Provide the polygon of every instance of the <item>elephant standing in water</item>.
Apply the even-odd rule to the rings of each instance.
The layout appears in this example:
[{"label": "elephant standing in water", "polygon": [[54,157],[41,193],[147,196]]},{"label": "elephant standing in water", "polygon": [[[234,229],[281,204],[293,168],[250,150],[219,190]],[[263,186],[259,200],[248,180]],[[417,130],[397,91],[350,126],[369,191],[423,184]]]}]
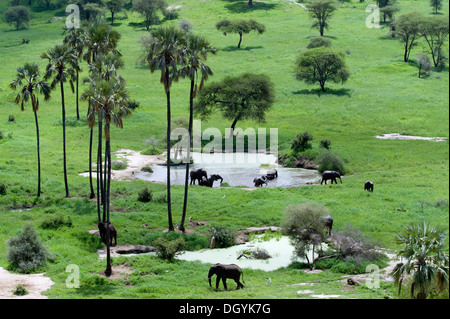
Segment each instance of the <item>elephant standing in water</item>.
[{"label": "elephant standing in water", "polygon": [[333,184],[333,180],[337,185],[337,180],[335,179],[339,178],[342,185],[341,173],[334,171],[324,171],[322,175],[321,186],[324,181],[325,181],[325,185],[328,182],[326,181],[331,180],[331,184]]},{"label": "elephant standing in water", "polygon": [[207,178],[203,176],[201,182],[200,180],[199,185],[203,186],[212,187],[213,187],[214,180],[215,181],[220,180],[221,185],[223,181],[223,179],[220,175],[214,174]]},{"label": "elephant standing in water", "polygon": [[269,170],[268,170],[266,175],[265,175],[268,180],[272,180],[278,177],[278,173],[276,169],[271,169]]},{"label": "elephant standing in water", "polygon": [[237,284],[237,289],[244,288],[244,286],[239,280],[242,274],[242,279],[244,283],[243,273],[241,269],[238,265],[233,264],[229,264],[229,265],[217,263],[211,267],[208,274],[208,278],[210,287],[212,287],[211,282],[211,278],[213,275],[217,275],[216,282],[216,289],[218,289],[219,283],[221,279],[223,283],[225,290],[227,290],[226,279],[229,278],[234,280]]},{"label": "elephant standing in water", "polygon": [[253,182],[256,188],[257,187],[262,187],[262,186],[264,183],[267,187],[267,178],[266,176],[262,176],[262,177],[255,178],[253,181]]},{"label": "elephant standing in water", "polygon": [[203,178],[203,177],[208,178],[207,173],[204,169],[200,168],[199,169],[193,170],[190,172],[190,176],[191,182],[190,180],[190,185],[194,184],[195,186],[195,181],[198,180],[199,186],[201,182]]}]

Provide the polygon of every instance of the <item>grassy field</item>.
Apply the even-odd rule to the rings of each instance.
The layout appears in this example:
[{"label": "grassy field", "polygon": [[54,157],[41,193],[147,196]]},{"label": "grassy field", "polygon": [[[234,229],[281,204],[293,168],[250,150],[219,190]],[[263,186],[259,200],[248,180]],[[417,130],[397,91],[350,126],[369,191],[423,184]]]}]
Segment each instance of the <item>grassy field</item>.
[{"label": "grassy field", "polygon": [[[365,26],[367,4],[356,1],[340,4],[325,33],[336,49],[347,50],[346,60],[352,74],[344,85],[327,83],[328,93],[321,94],[318,86],[307,86],[294,78],[293,63],[299,51],[306,48],[310,37],[318,35],[318,30],[310,29],[311,21],[302,7],[289,1],[256,1],[252,9],[245,5],[246,1],[207,0],[169,0],[170,5],[181,5],[179,18],[186,18],[194,24],[193,31],[206,37],[219,51],[207,61],[215,74],[209,81],[218,81],[225,77],[249,71],[267,74],[275,84],[276,100],[264,124],[247,121],[237,122],[243,129],[250,127],[278,128],[280,153],[288,151],[292,139],[300,132],[309,131],[314,135],[313,151],[318,151],[319,140],[329,139],[333,150],[344,160],[348,171],[341,184],[329,186],[314,185],[302,187],[248,190],[236,188],[211,189],[191,187],[188,216],[208,221],[208,225],[197,228],[199,234],[187,236],[191,248],[204,247],[210,225],[224,226],[233,231],[250,226],[279,225],[286,205],[314,201],[320,202],[329,208],[338,230],[350,223],[385,248],[396,249],[395,236],[406,224],[427,221],[449,231],[449,142],[386,140],[375,139],[375,135],[394,133],[431,137],[449,137],[449,78],[448,67],[424,79],[418,77],[415,56],[426,48],[422,43],[412,51],[410,63],[404,63],[401,42],[389,36],[389,28],[370,29]],[[124,264],[135,271],[126,279],[108,280],[96,275],[104,269],[105,263],[97,258],[97,249],[102,248],[97,238],[87,232],[96,228],[96,206],[85,196],[89,194],[88,179],[77,175],[88,169],[89,130],[84,121],[75,121],[75,96],[66,89],[69,187],[73,198],[64,199],[62,148],[61,104],[59,92],[54,91],[50,103],[41,102],[39,113],[41,135],[42,199],[35,199],[37,178],[34,116],[28,105],[24,113],[13,102],[15,94],[9,87],[17,68],[27,62],[37,62],[44,71],[45,63],[39,55],[61,41],[64,21],[47,22],[54,15],[64,16],[64,10],[35,12],[28,30],[18,30],[0,21],[0,133],[0,183],[6,184],[6,195],[0,195],[0,267],[8,267],[6,240],[21,231],[25,222],[31,221],[54,258],[43,270],[57,283],[45,294],[52,298],[251,298],[303,298],[294,283],[319,281],[325,283],[317,293],[340,294],[348,298],[382,298],[387,294],[396,297],[392,283],[375,291],[362,286],[344,293],[338,280],[343,274],[328,271],[318,274],[307,274],[293,267],[266,273],[254,270],[245,270],[247,288],[241,291],[216,292],[208,287],[205,279],[209,265],[193,262],[166,262],[154,257],[119,258],[113,265]],[[117,19],[113,27],[122,34],[119,46],[125,65],[121,73],[126,80],[131,97],[142,104],[124,123],[123,130],[112,128],[112,151],[124,148],[143,151],[147,139],[156,137],[163,146],[166,126],[165,95],[157,74],[136,63],[141,51],[139,40],[146,31],[141,18],[135,12],[128,12],[128,19]],[[166,203],[144,203],[137,201],[137,192],[146,185],[156,193],[164,193],[165,185],[133,181],[112,183],[112,222],[119,228],[119,244],[151,244],[167,226]],[[237,49],[238,36],[225,35],[215,29],[215,23],[224,18],[252,18],[264,24],[267,30],[263,35],[245,34],[241,49]],[[185,79],[172,86],[173,118],[188,117],[189,83]],[[72,217],[73,227],[45,231],[38,226],[50,216],[57,213]],[[82,274],[81,289],[65,289],[66,269],[67,264],[79,264]],[[428,0],[399,0],[400,14],[411,11],[432,14]],[[183,187],[173,186],[174,223],[180,221],[183,199]],[[203,128],[216,127],[222,131],[231,124],[218,114],[201,123]],[[367,180],[375,181],[374,193],[363,192],[363,184]],[[0,15],[8,7],[3,0],[0,4]],[[448,17],[449,9],[447,0],[442,11]],[[86,113],[87,105],[81,102],[81,115]],[[177,24],[176,20],[164,22],[163,26]],[[8,115],[14,115],[16,122],[8,122]],[[180,277],[186,281],[186,286],[179,286]],[[31,39],[29,44],[21,44],[23,38]],[[443,51],[449,56],[448,41]],[[272,278],[273,285],[268,285],[266,277]],[[23,206],[33,206],[29,211]]]}]

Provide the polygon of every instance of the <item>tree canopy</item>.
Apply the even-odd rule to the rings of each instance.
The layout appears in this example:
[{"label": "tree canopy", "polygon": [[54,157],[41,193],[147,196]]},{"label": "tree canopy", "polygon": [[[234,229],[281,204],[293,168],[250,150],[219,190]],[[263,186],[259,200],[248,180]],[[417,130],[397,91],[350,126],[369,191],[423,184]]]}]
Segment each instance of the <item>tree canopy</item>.
[{"label": "tree canopy", "polygon": [[17,5],[19,6],[15,6],[11,7],[4,12],[5,22],[11,25],[15,25],[16,30],[18,30],[22,28],[27,28],[30,20],[32,16],[30,11],[28,7],[21,5]]},{"label": "tree canopy", "polygon": [[218,109],[226,119],[233,120],[231,127],[231,133],[232,135],[237,121],[241,120],[252,119],[263,123],[267,111],[272,105],[274,101],[274,86],[269,77],[263,74],[258,74],[246,73],[235,77],[226,77],[223,81],[212,83],[201,91],[198,96],[198,101],[194,107],[194,112],[204,118],[209,117],[215,109]]},{"label": "tree canopy", "polygon": [[315,28],[319,29],[320,35],[322,37],[324,33],[324,29],[328,29],[328,21],[332,16],[336,8],[333,0],[312,0],[307,3],[307,8],[311,19],[316,20],[311,26],[311,28]]},{"label": "tree canopy", "polygon": [[238,45],[239,49],[242,41],[243,34],[247,34],[252,31],[256,31],[260,34],[265,33],[265,26],[262,24],[252,19],[246,20],[231,20],[225,19],[220,21],[216,24],[216,28],[224,33],[225,36],[228,33],[235,33],[239,34],[240,38]]},{"label": "tree canopy", "polygon": [[319,47],[303,51],[298,57],[295,63],[295,71],[297,80],[304,81],[308,84],[313,84],[318,82],[323,92],[325,92],[325,85],[326,81],[331,81],[337,83],[343,83],[350,77],[350,72],[345,62],[345,53],[329,48],[323,47]]}]

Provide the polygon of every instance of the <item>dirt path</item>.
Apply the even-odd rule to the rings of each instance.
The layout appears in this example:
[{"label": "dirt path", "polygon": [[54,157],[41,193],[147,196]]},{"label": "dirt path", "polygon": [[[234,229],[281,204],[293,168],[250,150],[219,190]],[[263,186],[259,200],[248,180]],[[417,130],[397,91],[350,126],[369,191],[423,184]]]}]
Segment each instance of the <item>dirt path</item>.
[{"label": "dirt path", "polygon": [[[47,299],[47,296],[42,295],[41,293],[49,289],[54,283],[50,278],[46,277],[42,274],[15,274],[11,273],[4,269],[5,268],[0,267],[0,299]],[[20,284],[24,285],[29,293],[23,296],[17,296],[12,293],[16,288]]]}]

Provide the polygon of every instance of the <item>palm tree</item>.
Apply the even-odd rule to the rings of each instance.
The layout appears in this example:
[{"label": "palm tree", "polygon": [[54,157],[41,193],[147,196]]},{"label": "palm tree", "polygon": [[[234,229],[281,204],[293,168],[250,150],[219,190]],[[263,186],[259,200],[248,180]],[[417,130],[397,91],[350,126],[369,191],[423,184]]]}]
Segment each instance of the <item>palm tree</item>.
[{"label": "palm tree", "polygon": [[50,99],[50,87],[46,81],[39,81],[40,74],[38,65],[27,63],[24,66],[17,69],[17,74],[16,79],[10,85],[11,88],[15,90],[25,82],[24,85],[16,97],[14,102],[17,104],[21,103],[21,110],[24,111],[24,103],[29,101],[31,97],[31,102],[34,114],[35,120],[37,139],[38,172],[38,189],[37,196],[40,197],[41,193],[41,180],[40,157],[39,128],[37,112],[39,108],[39,99],[35,92],[37,92],[44,95],[44,100],[47,101]]},{"label": "palm tree", "polygon": [[[198,91],[202,90],[204,83],[213,73],[210,67],[204,64],[207,59],[207,53],[216,54],[217,50],[209,45],[211,44],[203,37],[191,34],[188,34],[186,41],[186,53],[187,65],[182,70],[183,76],[188,76],[191,81],[190,89],[189,110],[189,124],[188,128],[189,136],[189,144],[187,150],[186,166],[185,185],[185,190],[183,206],[182,218],[179,226],[179,230],[183,231],[185,230],[184,226],[187,208],[188,188],[188,183],[190,159],[190,154],[193,119],[193,101]],[[201,75],[200,85],[197,86],[196,81],[198,77],[198,71]]]},{"label": "palm tree", "polygon": [[79,73],[83,71],[80,65],[80,61],[82,57],[85,45],[85,32],[83,28],[72,28],[68,29],[66,28],[63,33],[67,32],[67,34],[63,41],[64,43],[68,44],[70,48],[72,48],[76,56],[74,66],[76,73],[76,78],[75,76],[76,84],[76,111],[77,119],[80,120],[79,109]]},{"label": "palm tree", "polygon": [[425,299],[433,286],[435,286],[441,291],[448,289],[449,281],[449,257],[444,251],[445,241],[448,237],[446,233],[438,228],[431,227],[429,224],[424,222],[422,225],[414,225],[406,226],[404,232],[397,237],[398,244],[404,245],[404,249],[400,250],[398,255],[405,259],[405,263],[398,263],[395,267],[391,274],[399,288],[398,293],[400,294],[403,283],[406,279],[410,280],[410,298]]},{"label": "palm tree", "polygon": [[151,38],[146,49],[147,50],[145,59],[148,63],[152,73],[156,70],[161,70],[161,76],[160,81],[163,85],[166,94],[167,104],[167,189],[168,218],[169,226],[169,232],[174,230],[172,219],[171,205],[170,176],[170,167],[171,163],[170,156],[171,141],[170,143],[171,123],[171,114],[170,89],[173,81],[177,81],[179,76],[178,65],[183,64],[185,41],[183,32],[175,27],[161,27],[151,32]]},{"label": "palm tree", "polygon": [[128,94],[125,85],[125,80],[118,78],[113,78],[109,80],[104,80],[92,81],[88,90],[82,94],[82,98],[88,98],[91,104],[91,111],[88,115],[88,122],[90,126],[95,125],[95,116],[97,116],[99,121],[104,119],[105,123],[104,131],[105,135],[105,172],[107,172],[105,180],[105,196],[103,204],[103,212],[106,217],[106,226],[107,232],[106,236],[107,248],[107,267],[104,274],[109,277],[112,272],[111,268],[110,249],[110,232],[109,228],[110,222],[110,192],[111,170],[111,142],[110,127],[111,123],[115,124],[118,128],[123,128],[123,124],[122,117],[132,114],[127,107],[128,103]]},{"label": "palm tree", "polygon": [[[111,53],[106,56],[98,54],[96,62],[91,62],[90,69],[91,76],[84,81],[90,84],[89,89],[83,93],[82,100],[88,100],[89,104],[87,119],[90,129],[91,134],[90,145],[90,164],[92,161],[92,134],[95,123],[95,110],[91,108],[91,99],[95,93],[91,88],[95,85],[95,82],[102,80],[108,81],[117,76],[121,79],[121,77],[117,75],[117,69],[122,68],[124,64],[119,55]],[[102,153],[102,138],[103,116],[98,116],[98,141],[97,164],[97,191],[98,221],[101,222],[101,221],[105,222],[106,218],[106,213],[104,210],[103,219],[101,219],[100,206],[100,197],[102,197],[102,203],[104,203],[104,199],[105,189],[103,181],[107,179],[102,177],[101,173],[102,163],[101,165]]]},{"label": "palm tree", "polygon": [[66,151],[66,141],[65,116],[64,82],[69,81],[73,93],[74,91],[73,79],[75,78],[75,73],[73,67],[74,61],[76,58],[71,48],[66,44],[59,44],[41,55],[41,58],[49,60],[46,69],[46,73],[44,79],[48,79],[54,76],[51,84],[51,88],[54,89],[58,83],[60,84],[62,107],[63,140],[64,174],[66,197],[70,197],[67,178]]},{"label": "palm tree", "polygon": [[[116,55],[120,55],[120,52],[116,50],[117,45],[120,38],[120,33],[111,29],[111,27],[98,20],[94,20],[92,23],[84,25],[84,42],[83,44],[87,51],[83,54],[83,58],[90,66],[97,61],[97,56],[101,55],[105,55],[109,52],[115,53]],[[89,162],[90,181],[91,189],[91,198],[95,197],[92,184],[92,156],[93,134],[93,128],[92,126],[90,131]],[[102,186],[97,196],[101,196],[103,203],[103,186]],[[100,173],[100,180],[97,180],[97,184],[103,185],[103,178]],[[102,171],[102,164],[100,159],[100,166],[97,166],[97,170]],[[101,143],[99,143],[99,155],[101,158]],[[101,132],[101,127],[98,128]]]}]

